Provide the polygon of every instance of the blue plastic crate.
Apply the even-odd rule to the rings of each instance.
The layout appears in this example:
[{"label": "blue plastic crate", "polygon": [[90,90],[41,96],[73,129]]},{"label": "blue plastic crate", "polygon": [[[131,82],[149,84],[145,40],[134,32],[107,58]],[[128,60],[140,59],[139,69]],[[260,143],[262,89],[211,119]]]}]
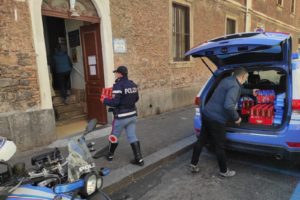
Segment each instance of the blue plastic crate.
[{"label": "blue plastic crate", "polygon": [[278,106],[274,105],[274,109],[277,111],[278,110],[282,110],[283,111],[284,110],[284,106]]},{"label": "blue plastic crate", "polygon": [[275,114],[274,119],[282,119],[283,117],[283,115],[276,115]]},{"label": "blue plastic crate", "polygon": [[275,118],[273,122],[275,125],[280,125],[282,123],[282,119]]},{"label": "blue plastic crate", "polygon": [[286,95],[285,93],[281,93],[277,95],[276,94],[276,99],[285,99]]},{"label": "blue plastic crate", "polygon": [[275,101],[274,106],[277,107],[284,107],[284,102],[279,101]]}]

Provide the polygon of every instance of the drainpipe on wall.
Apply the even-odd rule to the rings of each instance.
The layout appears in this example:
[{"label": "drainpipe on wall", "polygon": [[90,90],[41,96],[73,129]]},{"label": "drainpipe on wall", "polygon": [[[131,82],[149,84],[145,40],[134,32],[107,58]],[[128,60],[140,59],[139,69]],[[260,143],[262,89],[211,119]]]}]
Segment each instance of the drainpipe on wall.
[{"label": "drainpipe on wall", "polygon": [[245,27],[245,32],[250,32],[251,30],[251,15],[249,11],[252,10],[252,0],[247,0],[246,3],[246,12]]}]

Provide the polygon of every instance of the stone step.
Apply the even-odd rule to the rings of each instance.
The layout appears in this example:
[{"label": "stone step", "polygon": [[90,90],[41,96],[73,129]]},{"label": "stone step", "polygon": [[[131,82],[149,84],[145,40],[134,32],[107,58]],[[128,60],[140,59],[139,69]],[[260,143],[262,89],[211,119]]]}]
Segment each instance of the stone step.
[{"label": "stone step", "polygon": [[[63,102],[63,98],[62,98],[59,96],[54,96],[52,100],[53,106],[55,107],[63,105],[65,105]],[[78,101],[75,95],[70,95],[68,98],[68,104],[78,103]]]},{"label": "stone step", "polygon": [[[60,90],[54,90],[55,97],[56,96],[60,96],[61,95]],[[69,90],[69,92],[70,92],[70,91]],[[69,94],[69,93],[68,92],[68,94]]]},{"label": "stone step", "polygon": [[84,111],[84,107],[83,103],[74,103],[70,104],[64,105],[66,104],[64,104],[57,106],[54,107],[55,110],[58,114],[68,112],[77,110],[81,110]]},{"label": "stone step", "polygon": [[86,113],[84,113],[83,109],[81,110],[75,110],[67,112],[57,113],[57,117],[58,117],[57,121],[59,121],[69,119],[74,118],[78,116],[86,115]]},{"label": "stone step", "polygon": [[60,126],[72,123],[78,121],[83,120],[87,120],[87,115],[85,114],[81,114],[83,115],[78,115],[68,119],[65,119],[56,121],[56,125],[59,126]]}]

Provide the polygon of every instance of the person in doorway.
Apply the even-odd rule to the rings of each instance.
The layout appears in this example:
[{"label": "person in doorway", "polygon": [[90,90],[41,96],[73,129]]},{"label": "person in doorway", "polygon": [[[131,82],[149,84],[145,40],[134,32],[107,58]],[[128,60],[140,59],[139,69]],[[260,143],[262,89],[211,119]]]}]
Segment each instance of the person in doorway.
[{"label": "person in doorway", "polygon": [[112,99],[105,98],[101,100],[104,104],[113,108],[114,119],[112,125],[112,131],[111,135],[116,138],[112,141],[110,139],[108,152],[105,156],[108,161],[112,161],[113,159],[114,153],[118,145],[117,138],[119,138],[121,133],[123,129],[125,129],[128,141],[130,144],[135,158],[130,162],[143,167],[144,163],[142,156],[140,147],[140,143],[136,135],[135,130],[136,130],[137,112],[135,104],[139,99],[138,91],[137,86],[134,82],[128,79],[128,72],[127,67],[123,66],[119,66],[114,72],[117,79],[114,84],[112,90]]},{"label": "person in doorway", "polygon": [[215,150],[220,170],[219,174],[224,177],[230,177],[235,176],[236,172],[228,169],[227,166],[225,151],[225,143],[226,137],[225,124],[229,122],[233,122],[238,126],[241,122],[241,118],[237,111],[237,106],[241,93],[246,94],[251,94],[256,96],[257,89],[249,90],[241,88],[242,86],[248,78],[248,71],[244,68],[239,68],[234,71],[233,76],[228,77],[222,80],[213,93],[212,96],[202,111],[202,123],[201,132],[194,146],[193,151],[192,157],[190,165],[191,172],[199,172],[200,170],[198,166],[197,166],[202,149],[208,140],[215,146]]},{"label": "person in doorway", "polygon": [[67,104],[67,99],[68,95],[67,90],[70,89],[70,74],[73,66],[71,61],[67,53],[62,49],[60,45],[58,45],[53,56],[53,63],[52,61],[53,68],[55,71],[57,78],[59,82],[59,87],[61,95],[61,96],[63,99],[63,103]]}]

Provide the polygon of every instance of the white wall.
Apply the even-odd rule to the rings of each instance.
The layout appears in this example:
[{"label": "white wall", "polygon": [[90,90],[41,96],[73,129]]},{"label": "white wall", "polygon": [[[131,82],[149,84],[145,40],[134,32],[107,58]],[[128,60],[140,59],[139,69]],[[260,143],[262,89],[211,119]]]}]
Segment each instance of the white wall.
[{"label": "white wall", "polygon": [[[84,72],[84,68],[82,52],[82,47],[80,42],[80,44],[81,45],[76,47],[77,53],[77,58],[78,62],[77,63],[73,63],[73,69],[71,73],[71,85],[72,89],[84,89],[85,87]],[[80,29],[80,26],[83,26],[83,22],[82,21],[74,20],[65,20],[66,36],[67,43],[68,49],[68,53],[72,61],[72,50],[69,45],[68,31],[69,32]]]}]

